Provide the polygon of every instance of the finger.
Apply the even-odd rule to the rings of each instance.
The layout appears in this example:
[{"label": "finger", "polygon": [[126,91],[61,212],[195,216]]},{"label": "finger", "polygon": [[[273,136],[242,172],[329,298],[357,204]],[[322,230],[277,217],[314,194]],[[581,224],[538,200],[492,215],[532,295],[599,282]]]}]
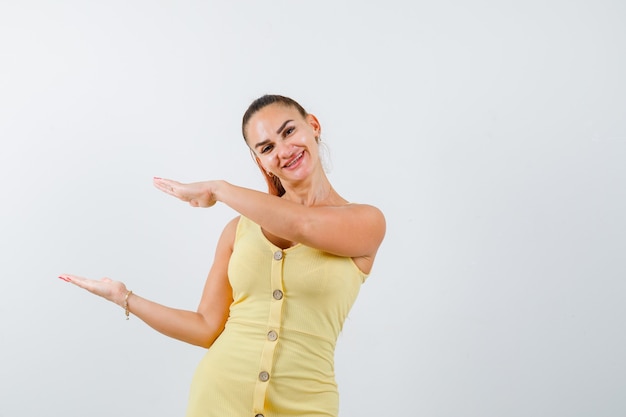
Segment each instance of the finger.
[{"label": "finger", "polygon": [[158,189],[180,200],[185,202],[189,202],[190,198],[188,190],[185,188],[188,188],[189,184],[185,184],[175,181],[171,180],[155,179],[154,184]]},{"label": "finger", "polygon": [[153,181],[153,185],[158,189],[165,192],[169,193],[169,192],[173,191],[173,186],[170,185],[165,183],[164,180],[155,178]]},{"label": "finger", "polygon": [[153,177],[153,183],[158,186],[168,188],[173,188],[177,186],[181,185],[181,183],[177,181],[158,177]]},{"label": "finger", "polygon": [[163,179],[155,177],[153,180],[153,185],[158,189],[166,193],[175,197],[179,198],[176,192],[176,190],[180,183],[170,180]]},{"label": "finger", "polygon": [[60,279],[61,279],[66,282],[71,282],[71,278],[65,274],[62,274],[57,277]]},{"label": "finger", "polygon": [[58,276],[60,277],[59,278],[67,282],[71,282],[71,283],[88,280],[86,278],[79,276],[71,274],[62,274]]},{"label": "finger", "polygon": [[75,285],[84,289],[88,289],[94,286],[92,284],[93,280],[78,276],[69,274],[65,274],[61,276],[60,277],[60,278]]},{"label": "finger", "polygon": [[100,296],[103,288],[102,283],[100,280],[89,279],[84,277],[68,274],[64,274],[62,279],[66,280],[66,282],[69,282],[74,285],[88,291]]}]

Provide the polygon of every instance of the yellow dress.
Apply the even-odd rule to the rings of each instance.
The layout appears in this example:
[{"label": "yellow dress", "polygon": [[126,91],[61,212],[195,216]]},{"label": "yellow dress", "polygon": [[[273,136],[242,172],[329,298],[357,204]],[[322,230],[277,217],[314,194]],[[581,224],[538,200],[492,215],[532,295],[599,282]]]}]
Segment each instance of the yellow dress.
[{"label": "yellow dress", "polygon": [[284,250],[272,244],[263,234],[260,226],[241,215],[237,228],[233,252],[229,264],[228,272],[234,299],[224,331],[209,349],[199,364],[192,381],[187,417],[333,417],[338,415],[338,393],[334,373],[334,352],[336,341],[345,320],[367,275],[359,270],[351,258],[336,256],[300,244]]}]

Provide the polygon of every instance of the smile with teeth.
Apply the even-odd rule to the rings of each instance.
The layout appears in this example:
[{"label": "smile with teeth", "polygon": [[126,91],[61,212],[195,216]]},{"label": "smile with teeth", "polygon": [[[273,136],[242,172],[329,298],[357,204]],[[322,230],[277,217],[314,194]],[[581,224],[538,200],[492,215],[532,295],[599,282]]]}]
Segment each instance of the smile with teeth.
[{"label": "smile with teeth", "polygon": [[300,153],[300,154],[293,159],[287,164],[283,167],[288,168],[292,166],[296,163],[302,158],[303,154],[303,152]]}]

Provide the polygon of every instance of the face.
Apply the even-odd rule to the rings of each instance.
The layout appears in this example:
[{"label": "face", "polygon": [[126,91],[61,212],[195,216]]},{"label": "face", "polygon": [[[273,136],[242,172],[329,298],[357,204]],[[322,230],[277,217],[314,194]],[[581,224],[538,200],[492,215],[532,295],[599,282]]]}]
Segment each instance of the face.
[{"label": "face", "polygon": [[262,167],[268,172],[284,181],[296,181],[305,179],[316,170],[321,169],[316,138],[319,137],[320,127],[318,120],[312,115],[308,115],[304,118],[295,108],[276,103],[267,106],[260,110],[251,117],[246,128],[247,143]]}]

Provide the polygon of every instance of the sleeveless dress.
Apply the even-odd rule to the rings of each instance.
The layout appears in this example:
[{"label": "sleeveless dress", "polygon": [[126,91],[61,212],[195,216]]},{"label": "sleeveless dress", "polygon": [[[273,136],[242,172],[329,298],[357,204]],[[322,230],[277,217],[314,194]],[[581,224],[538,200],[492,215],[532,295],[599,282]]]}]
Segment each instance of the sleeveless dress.
[{"label": "sleeveless dress", "polygon": [[359,270],[351,258],[337,256],[299,244],[284,250],[274,245],[264,236],[260,226],[241,215],[237,228],[235,241],[228,269],[229,280],[233,290],[233,301],[225,328],[198,365],[191,386],[187,417],[336,417],[338,413],[338,392],[334,374],[334,353],[336,341],[345,320],[367,275]]}]

